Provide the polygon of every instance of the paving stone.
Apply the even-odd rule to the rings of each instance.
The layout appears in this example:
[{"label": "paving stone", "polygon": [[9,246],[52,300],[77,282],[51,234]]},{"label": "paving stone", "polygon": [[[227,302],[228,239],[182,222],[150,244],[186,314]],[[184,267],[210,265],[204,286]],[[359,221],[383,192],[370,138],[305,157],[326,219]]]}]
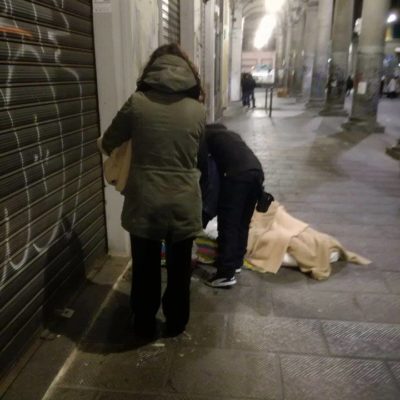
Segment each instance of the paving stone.
[{"label": "paving stone", "polygon": [[96,400],[168,400],[168,397],[164,396],[160,394],[155,395],[149,394],[131,393],[111,392],[106,392],[99,394],[99,395]]},{"label": "paving stone", "polygon": [[110,349],[114,345],[122,345],[122,347],[129,346],[129,343],[133,343],[134,339],[132,328],[130,325],[130,311],[129,307],[115,308],[114,313],[103,314],[94,324],[83,340],[81,348],[86,344],[91,343],[103,344],[106,348],[107,345]]},{"label": "paving stone", "polygon": [[283,376],[285,400],[353,400],[357,399],[370,400],[399,400],[400,393],[396,384],[385,364],[379,361],[363,360],[358,360],[312,356],[280,355]]},{"label": "paving stone", "polygon": [[[226,398],[223,399],[219,397],[209,396],[205,397],[201,396],[182,395],[176,394],[170,395],[166,394],[166,395],[159,394],[155,395],[151,394],[120,393],[107,392],[99,395],[95,400],[226,400]],[[249,400],[244,398],[240,397],[235,397],[235,400]]]},{"label": "paving stone", "polygon": [[283,288],[287,287],[299,289],[307,289],[307,282],[309,278],[297,268],[285,267],[281,267],[277,274],[269,273],[260,273],[255,271],[247,270],[243,271],[238,278],[238,284],[245,286],[257,286],[263,289],[278,288]]},{"label": "paving stone", "polygon": [[338,321],[322,321],[322,327],[329,346],[329,349],[332,355],[354,357],[363,357],[389,359],[400,359],[400,325],[375,324],[369,323],[358,323]]},{"label": "paving stone", "polygon": [[263,352],[245,352],[237,350],[207,349],[200,349],[196,348],[188,352],[184,349],[176,354],[171,369],[171,374],[169,378],[167,388],[177,393],[196,394],[207,396],[219,396],[230,399],[244,397],[267,400],[274,399],[282,399],[279,359],[275,355]]},{"label": "paving stone", "polygon": [[317,291],[353,292],[357,292],[361,293],[365,292],[378,293],[389,293],[389,290],[384,280],[381,272],[374,270],[370,270],[368,266],[354,266],[346,265],[346,263],[334,263],[332,270],[333,272],[329,279],[322,281],[308,280],[309,289]]},{"label": "paving stone", "polygon": [[219,347],[223,346],[228,317],[224,314],[192,312],[185,333],[173,339],[177,346],[191,346]]},{"label": "paving stone", "polygon": [[400,324],[400,296],[396,295],[386,295],[364,294],[356,294],[357,301],[360,305],[364,312],[366,316],[366,321],[373,322],[378,322]]},{"label": "paving stone", "polygon": [[388,272],[384,273],[384,276],[386,283],[390,289],[391,292],[395,294],[399,294],[400,296],[400,272]]},{"label": "paving stone", "polygon": [[98,391],[88,390],[83,390],[67,388],[57,387],[51,395],[50,400],[98,400],[97,394],[98,396]]},{"label": "paving stone", "polygon": [[[379,256],[386,254],[392,254],[396,256],[397,261],[399,261],[400,257],[399,238],[392,238],[383,240],[377,240],[373,238],[365,237],[361,237],[361,239],[359,235],[354,236],[345,234],[343,236],[343,243],[349,246],[353,249],[361,252],[364,256],[364,252],[369,252],[367,256],[376,262],[379,260]],[[379,255],[374,257],[375,254]]]},{"label": "paving stone", "polygon": [[364,320],[364,314],[356,302],[354,294],[348,293],[322,292],[312,291],[305,291],[285,289],[277,290],[274,288],[272,294],[274,315],[296,318],[329,319],[338,320],[351,320],[360,321]]},{"label": "paving stone", "polygon": [[[360,199],[359,194],[354,194],[346,192],[328,193],[321,191],[317,191],[312,193],[308,193],[299,191],[298,194],[288,193],[283,194],[282,200],[285,205],[298,202],[304,203],[303,209],[308,207],[311,203],[313,207],[321,208],[324,207],[336,207],[339,211],[344,209],[349,210],[357,205]],[[380,193],[375,194],[363,199],[363,204],[366,205],[365,211],[375,210],[379,207],[388,207],[394,210],[398,203],[397,197],[388,197],[390,196],[383,197]],[[315,174],[315,167],[309,172]]]},{"label": "paving stone", "polygon": [[166,380],[171,358],[171,350],[164,345],[158,346],[153,343],[130,351],[124,351],[120,353],[101,354],[79,353],[74,361],[66,373],[61,380],[61,385],[66,385],[84,388],[88,387],[92,389],[126,390],[139,391],[143,390],[160,392],[165,385]]},{"label": "paving stone", "polygon": [[372,226],[368,225],[352,224],[348,223],[344,224],[342,222],[332,223],[318,223],[318,226],[313,226],[315,229],[333,236],[345,245],[343,238],[350,236],[356,237],[360,240],[368,239],[369,240],[379,241],[383,239],[391,239],[387,235],[383,236],[382,232]]},{"label": "paving stone", "polygon": [[400,362],[390,362],[388,363],[390,367],[390,368],[398,383],[398,384],[400,388]]},{"label": "paving stone", "polygon": [[228,289],[215,289],[208,287],[203,283],[192,289],[191,300],[191,309],[196,312],[223,313],[242,313],[256,315],[266,315],[270,314],[272,310],[272,306],[269,292],[264,289],[241,286],[237,285]]},{"label": "paving stone", "polygon": [[315,320],[305,320],[270,317],[256,317],[245,315],[234,315],[231,319],[227,342],[227,346],[231,348],[249,350],[264,350],[272,352],[287,352],[315,354],[328,354],[326,343],[323,337],[320,322]]},{"label": "paving stone", "polygon": [[384,271],[400,272],[400,256],[397,252],[392,254],[389,249],[386,251],[382,250],[382,252],[376,252],[374,253],[370,252],[371,256],[368,255],[368,251],[364,253],[374,262],[371,265],[371,267]]}]

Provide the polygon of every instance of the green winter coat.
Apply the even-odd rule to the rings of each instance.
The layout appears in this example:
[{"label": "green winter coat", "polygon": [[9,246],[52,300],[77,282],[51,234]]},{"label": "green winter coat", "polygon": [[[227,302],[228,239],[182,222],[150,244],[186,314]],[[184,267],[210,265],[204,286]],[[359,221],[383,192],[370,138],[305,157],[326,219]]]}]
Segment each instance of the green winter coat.
[{"label": "green winter coat", "polygon": [[132,139],[132,160],[126,187],[122,192],[125,198],[121,219],[123,227],[133,235],[150,239],[166,239],[178,241],[195,236],[201,229],[201,195],[199,185],[199,172],[196,167],[199,144],[205,127],[205,109],[201,103],[180,93],[194,87],[196,83],[193,73],[182,58],[170,54],[157,58],[143,81],[151,87],[150,91],[134,93],[120,110],[103,136],[102,146],[109,153],[125,141]]}]

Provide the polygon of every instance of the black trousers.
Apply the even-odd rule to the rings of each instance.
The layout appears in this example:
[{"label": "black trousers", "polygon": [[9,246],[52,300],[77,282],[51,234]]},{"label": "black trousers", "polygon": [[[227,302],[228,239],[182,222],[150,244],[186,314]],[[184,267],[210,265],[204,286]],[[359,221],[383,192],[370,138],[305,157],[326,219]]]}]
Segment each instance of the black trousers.
[{"label": "black trousers", "polygon": [[250,105],[250,98],[251,100],[253,109],[254,107],[255,109],[255,94],[254,89],[250,92],[249,97],[248,105]]},{"label": "black trousers", "polygon": [[218,276],[230,278],[234,276],[236,269],[242,267],[244,257],[246,252],[249,228],[250,223],[257,201],[262,190],[262,176],[261,172],[255,171],[248,171],[235,178],[225,178],[221,179],[220,193],[218,207],[218,241],[217,272]]},{"label": "black trousers", "polygon": [[161,301],[161,241],[141,238],[131,235],[132,257],[132,271],[131,304],[134,315],[134,328],[141,333],[150,334],[155,331],[156,323],[156,315],[162,301],[162,306],[168,329],[179,331],[184,329],[189,319],[190,311],[191,254],[193,238],[174,243],[166,242],[167,286]]},{"label": "black trousers", "polygon": [[242,105],[245,106],[250,106],[250,95],[251,95],[250,91],[247,90],[242,92]]}]

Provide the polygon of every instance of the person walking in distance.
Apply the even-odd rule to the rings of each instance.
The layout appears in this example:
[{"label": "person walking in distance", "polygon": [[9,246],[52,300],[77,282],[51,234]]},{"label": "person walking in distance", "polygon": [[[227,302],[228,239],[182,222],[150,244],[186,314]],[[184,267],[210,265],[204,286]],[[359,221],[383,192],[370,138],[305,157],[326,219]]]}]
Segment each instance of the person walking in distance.
[{"label": "person walking in distance", "polygon": [[[201,195],[198,182],[200,174],[197,168],[197,156],[205,125],[205,109],[201,101],[204,97],[200,79],[196,68],[177,44],[168,44],[160,47],[153,52],[137,84],[137,89],[120,110],[103,136],[102,146],[108,154],[127,140],[132,140],[132,156],[130,170],[126,186],[122,193],[125,197],[121,219],[123,227],[130,233],[132,252],[132,278],[131,301],[134,331],[137,336],[151,339],[156,336],[156,315],[161,303],[166,320],[166,335],[173,336],[182,333],[189,319],[190,305],[191,252],[193,239],[202,228],[201,213]],[[161,300],[161,244],[164,239],[166,243],[167,286]]]},{"label": "person walking in distance", "polygon": [[255,97],[254,92],[256,85],[256,83],[254,79],[250,73],[244,73],[242,79],[241,83],[242,89],[242,102],[243,106],[248,106],[246,107],[250,108],[250,99],[252,102],[252,107],[255,108]]},{"label": "person walking in distance", "polygon": [[252,108],[254,108],[256,107],[255,102],[255,94],[256,82],[252,75],[250,74],[248,74],[248,81],[249,95],[249,99],[248,106],[250,106],[250,99],[252,103]]},{"label": "person walking in distance", "polygon": [[351,92],[351,91],[353,88],[354,84],[353,80],[351,76],[348,76],[347,80],[346,81],[346,96],[349,96]]}]

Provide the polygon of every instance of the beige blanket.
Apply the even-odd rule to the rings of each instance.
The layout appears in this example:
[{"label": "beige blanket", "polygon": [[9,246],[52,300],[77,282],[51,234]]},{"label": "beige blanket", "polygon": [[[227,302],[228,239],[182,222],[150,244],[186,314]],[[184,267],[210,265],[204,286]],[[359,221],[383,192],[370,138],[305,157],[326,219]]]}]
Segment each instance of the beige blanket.
[{"label": "beige blanket", "polygon": [[274,200],[267,213],[254,212],[250,227],[246,258],[246,266],[256,271],[277,273],[281,265],[286,252],[294,258],[302,272],[311,274],[314,279],[321,280],[328,278],[331,273],[330,254],[337,250],[341,255],[341,259],[357,264],[368,265],[371,261],[354,253],[348,251],[334,238],[311,228],[305,223],[289,215],[283,206]]}]

